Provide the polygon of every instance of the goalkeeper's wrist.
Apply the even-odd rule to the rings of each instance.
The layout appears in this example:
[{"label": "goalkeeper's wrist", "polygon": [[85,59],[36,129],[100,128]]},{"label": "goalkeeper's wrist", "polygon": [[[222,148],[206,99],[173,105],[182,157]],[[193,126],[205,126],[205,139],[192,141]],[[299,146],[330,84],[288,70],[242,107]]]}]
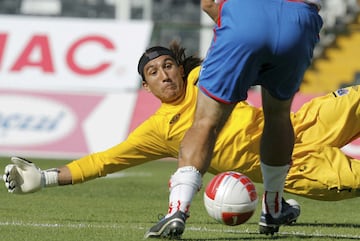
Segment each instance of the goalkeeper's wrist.
[{"label": "goalkeeper's wrist", "polygon": [[59,170],[56,168],[52,168],[47,170],[41,171],[41,186],[43,187],[47,187],[58,186],[58,176]]}]

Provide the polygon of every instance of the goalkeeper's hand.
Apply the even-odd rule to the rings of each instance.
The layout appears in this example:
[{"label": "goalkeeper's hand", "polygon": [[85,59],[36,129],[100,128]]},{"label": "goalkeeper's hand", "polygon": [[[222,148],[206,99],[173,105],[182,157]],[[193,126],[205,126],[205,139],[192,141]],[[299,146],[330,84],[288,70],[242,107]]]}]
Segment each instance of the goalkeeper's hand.
[{"label": "goalkeeper's hand", "polygon": [[10,164],[5,167],[5,174],[3,175],[3,179],[6,187],[10,193],[22,194],[35,192],[41,189],[45,185],[45,181],[42,174],[42,171],[32,162],[20,157],[11,157],[11,162],[14,164]]}]

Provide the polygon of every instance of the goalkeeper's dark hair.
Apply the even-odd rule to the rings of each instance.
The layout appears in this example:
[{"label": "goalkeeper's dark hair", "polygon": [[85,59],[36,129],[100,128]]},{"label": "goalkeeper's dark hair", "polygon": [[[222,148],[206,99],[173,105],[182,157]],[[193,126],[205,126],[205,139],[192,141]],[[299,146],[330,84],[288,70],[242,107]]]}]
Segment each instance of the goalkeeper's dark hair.
[{"label": "goalkeeper's dark hair", "polygon": [[152,60],[160,56],[164,55],[168,55],[172,57],[179,66],[183,66],[184,70],[184,75],[185,81],[189,73],[196,67],[201,65],[202,59],[198,57],[193,55],[187,57],[185,53],[186,49],[180,45],[177,41],[172,41],[169,46],[169,49],[161,46],[157,46],[153,47],[147,49],[141,57],[138,64],[138,72],[141,76],[144,82],[145,81],[144,74],[144,68],[147,63]]},{"label": "goalkeeper's dark hair", "polygon": [[200,58],[194,55],[188,56],[186,56],[186,49],[179,44],[178,42],[174,41],[173,40],[170,44],[169,49],[174,53],[176,62],[179,64],[177,65],[182,65],[184,69],[184,74],[186,79],[189,74],[195,67],[200,66],[203,60]]}]

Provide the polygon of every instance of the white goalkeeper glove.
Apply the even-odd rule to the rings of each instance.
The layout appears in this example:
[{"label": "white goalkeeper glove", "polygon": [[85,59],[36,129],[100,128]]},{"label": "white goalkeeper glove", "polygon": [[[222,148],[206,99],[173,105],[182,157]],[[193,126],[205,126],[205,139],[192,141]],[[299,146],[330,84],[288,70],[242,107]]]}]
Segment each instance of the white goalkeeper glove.
[{"label": "white goalkeeper glove", "polygon": [[51,169],[43,171],[40,169],[32,162],[20,157],[11,157],[12,164],[7,165],[5,168],[5,174],[3,175],[3,179],[6,187],[10,193],[22,194],[35,192],[46,186],[51,186],[58,185],[58,169]]}]

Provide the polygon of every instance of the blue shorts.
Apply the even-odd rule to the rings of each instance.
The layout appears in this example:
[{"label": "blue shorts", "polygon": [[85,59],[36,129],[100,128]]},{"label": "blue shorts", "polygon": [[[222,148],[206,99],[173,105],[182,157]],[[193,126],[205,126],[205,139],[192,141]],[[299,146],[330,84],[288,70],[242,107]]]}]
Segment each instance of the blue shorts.
[{"label": "blue shorts", "polygon": [[203,93],[223,103],[235,103],[247,99],[247,90],[254,85],[260,85],[267,89],[272,96],[280,100],[290,99],[298,90],[306,70],[311,62],[315,45],[319,40],[319,32],[323,23],[316,7],[305,3],[286,0],[226,0],[221,7],[218,24],[214,27],[214,37],[202,66],[199,79],[199,87]]}]

